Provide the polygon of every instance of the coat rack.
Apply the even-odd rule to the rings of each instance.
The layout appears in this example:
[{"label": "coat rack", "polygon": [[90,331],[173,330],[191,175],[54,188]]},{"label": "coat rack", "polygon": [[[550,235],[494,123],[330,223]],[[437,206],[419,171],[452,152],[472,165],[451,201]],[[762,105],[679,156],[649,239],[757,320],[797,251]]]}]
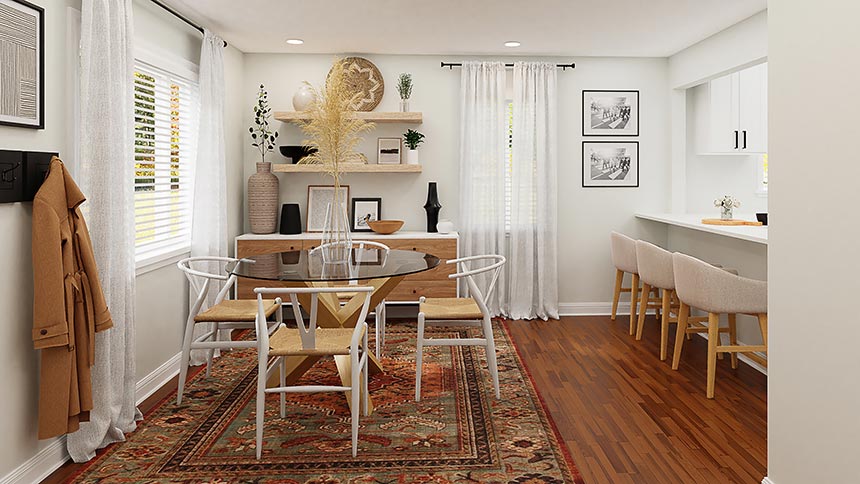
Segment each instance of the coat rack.
[{"label": "coat rack", "polygon": [[50,169],[50,162],[53,156],[58,156],[57,152],[47,152],[0,150],[0,203],[6,203],[32,201]]}]

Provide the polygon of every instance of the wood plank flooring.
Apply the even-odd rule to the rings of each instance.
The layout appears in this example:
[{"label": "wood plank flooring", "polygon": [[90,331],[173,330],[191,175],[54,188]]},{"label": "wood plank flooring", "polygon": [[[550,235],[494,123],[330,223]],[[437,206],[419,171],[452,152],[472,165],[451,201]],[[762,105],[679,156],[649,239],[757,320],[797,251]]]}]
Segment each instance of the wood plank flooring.
[{"label": "wood plank flooring", "polygon": [[[697,337],[686,343],[679,370],[672,372],[669,363],[659,361],[659,324],[650,316],[646,322],[643,341],[637,342],[627,334],[628,318],[620,316],[614,323],[607,317],[566,317],[559,321],[544,322],[510,321],[508,327],[543,398],[586,483],[703,483],[760,483],[766,472],[766,377],[741,362],[739,370],[731,370],[728,358],[718,362],[716,399],[705,399],[706,341]],[[78,464],[68,463],[46,479],[43,484],[64,484],[79,468]],[[140,406],[145,412],[177,387],[175,378]]]},{"label": "wood plank flooring", "polygon": [[732,370],[728,358],[718,362],[715,400],[705,399],[707,342],[698,336],[685,343],[679,370],[672,371],[669,362],[659,361],[659,325],[653,317],[647,318],[643,340],[638,342],[627,334],[628,318],[619,316],[615,323],[607,317],[566,317],[559,321],[544,322],[512,321],[507,324],[521,354],[586,483],[760,483],[766,472],[766,376],[741,362],[739,370]]}]

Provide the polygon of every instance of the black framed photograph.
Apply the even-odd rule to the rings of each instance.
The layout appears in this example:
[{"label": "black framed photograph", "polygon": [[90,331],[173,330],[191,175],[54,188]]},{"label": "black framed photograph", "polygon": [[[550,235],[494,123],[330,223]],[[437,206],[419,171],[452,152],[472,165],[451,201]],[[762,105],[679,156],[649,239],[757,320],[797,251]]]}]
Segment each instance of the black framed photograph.
[{"label": "black framed photograph", "polygon": [[4,125],[38,129],[44,129],[44,9],[38,6],[23,0],[0,0],[0,87],[0,125]]},{"label": "black framed photograph", "polygon": [[639,186],[639,141],[582,141],[582,187],[626,187],[635,188]]},{"label": "black framed photograph", "polygon": [[368,222],[380,220],[381,214],[381,198],[352,198],[351,223],[351,230],[354,232],[372,232]]},{"label": "black framed photograph", "polygon": [[401,164],[401,152],[402,142],[401,138],[378,138],[378,151],[377,164]]},{"label": "black framed photograph", "polygon": [[[333,203],[335,196],[335,188],[331,185],[308,185],[306,232],[322,232],[325,227],[326,211],[329,205]],[[349,185],[340,185],[339,202],[341,206],[341,210],[346,210],[349,197]]]},{"label": "black framed photograph", "polygon": [[639,136],[639,90],[624,90],[583,90],[582,94],[583,98],[582,108],[583,112],[583,136]]}]

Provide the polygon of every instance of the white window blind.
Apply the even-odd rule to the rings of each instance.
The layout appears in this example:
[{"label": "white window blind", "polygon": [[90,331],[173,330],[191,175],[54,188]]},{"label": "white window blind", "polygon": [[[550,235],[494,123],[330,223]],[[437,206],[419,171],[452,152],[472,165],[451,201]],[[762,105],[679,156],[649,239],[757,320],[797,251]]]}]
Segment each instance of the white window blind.
[{"label": "white window blind", "polygon": [[197,82],[136,59],[134,79],[134,132],[135,246],[138,265],[185,252],[190,249],[192,188],[198,121],[198,92]]}]

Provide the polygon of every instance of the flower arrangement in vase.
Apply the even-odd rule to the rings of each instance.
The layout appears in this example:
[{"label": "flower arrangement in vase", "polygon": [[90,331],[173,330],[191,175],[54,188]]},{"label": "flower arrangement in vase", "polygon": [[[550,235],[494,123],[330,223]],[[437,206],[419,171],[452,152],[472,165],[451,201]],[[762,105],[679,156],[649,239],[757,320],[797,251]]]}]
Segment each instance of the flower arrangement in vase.
[{"label": "flower arrangement in vase", "polygon": [[741,206],[741,202],[729,195],[725,195],[725,196],[719,199],[714,200],[714,206],[721,208],[721,220],[731,220],[733,217],[733,209]]},{"label": "flower arrangement in vase", "polygon": [[253,234],[269,234],[276,232],[279,191],[279,180],[271,171],[271,163],[266,161],[266,155],[274,150],[274,144],[278,136],[277,131],[272,131],[269,126],[269,121],[271,114],[271,109],[268,104],[267,95],[264,85],[261,84],[257,97],[257,103],[253,106],[254,114],[254,125],[249,128],[251,139],[251,145],[259,150],[262,159],[256,163],[256,172],[248,178],[248,206],[250,227]]},{"label": "flower arrangement in vase", "polygon": [[400,102],[400,112],[409,112],[409,100],[411,96],[413,85],[411,73],[401,73],[398,79],[397,89],[401,99]]},{"label": "flower arrangement in vase", "polygon": [[417,148],[424,141],[425,135],[409,128],[404,135],[404,143],[408,149],[407,152],[407,164],[419,164]]},{"label": "flower arrangement in vase", "polygon": [[316,89],[309,85],[315,97],[307,109],[310,118],[302,124],[302,130],[310,138],[302,143],[317,150],[299,161],[299,164],[322,164],[325,173],[332,178],[334,193],[332,202],[327,209],[322,241],[327,247],[323,252],[324,262],[345,262],[351,252],[351,238],[346,208],[347,200],[341,200],[341,169],[344,164],[363,162],[361,155],[354,150],[362,138],[360,134],[373,128],[373,124],[358,118],[350,107],[360,94],[353,91],[347,82],[343,62],[336,61],[328,77],[324,88]]}]

